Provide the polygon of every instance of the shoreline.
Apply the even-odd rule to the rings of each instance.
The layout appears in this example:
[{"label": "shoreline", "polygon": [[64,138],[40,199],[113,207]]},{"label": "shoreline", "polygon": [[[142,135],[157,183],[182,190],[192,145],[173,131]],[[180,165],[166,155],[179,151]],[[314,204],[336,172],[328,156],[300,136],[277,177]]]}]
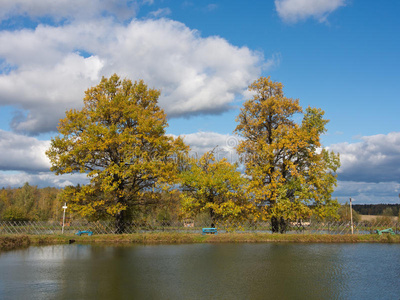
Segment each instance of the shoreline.
[{"label": "shoreline", "polygon": [[210,235],[161,232],[163,233],[139,233],[115,235],[114,234],[104,235],[83,236],[71,235],[0,235],[0,251],[7,251],[17,249],[26,248],[30,246],[41,246],[59,244],[69,244],[73,239],[73,243],[82,244],[86,244],[90,243],[97,244],[106,244],[110,245],[127,244],[182,244],[205,243],[303,243],[400,243],[400,235],[391,235],[387,234],[379,236],[378,234],[348,235],[308,234],[282,234],[260,233],[223,233],[215,235]]}]

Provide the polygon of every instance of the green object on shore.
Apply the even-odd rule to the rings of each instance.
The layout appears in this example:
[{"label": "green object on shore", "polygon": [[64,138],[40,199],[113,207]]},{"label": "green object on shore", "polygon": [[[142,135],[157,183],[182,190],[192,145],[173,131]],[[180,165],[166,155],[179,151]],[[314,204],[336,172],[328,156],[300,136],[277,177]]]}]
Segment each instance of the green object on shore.
[{"label": "green object on shore", "polygon": [[395,234],[392,228],[387,228],[389,229],[380,230],[376,230],[376,231],[378,235],[382,235],[382,233],[388,233],[392,235],[396,235]]}]

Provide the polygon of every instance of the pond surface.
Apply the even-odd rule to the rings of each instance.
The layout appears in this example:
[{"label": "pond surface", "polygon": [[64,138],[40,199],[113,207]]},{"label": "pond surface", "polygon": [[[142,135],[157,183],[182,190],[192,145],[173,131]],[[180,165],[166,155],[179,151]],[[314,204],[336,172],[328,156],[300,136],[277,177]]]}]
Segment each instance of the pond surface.
[{"label": "pond surface", "polygon": [[269,244],[215,244],[114,246],[80,245],[75,244],[38,247],[32,247],[22,250],[0,253],[0,299],[400,299],[400,245],[396,244]]}]

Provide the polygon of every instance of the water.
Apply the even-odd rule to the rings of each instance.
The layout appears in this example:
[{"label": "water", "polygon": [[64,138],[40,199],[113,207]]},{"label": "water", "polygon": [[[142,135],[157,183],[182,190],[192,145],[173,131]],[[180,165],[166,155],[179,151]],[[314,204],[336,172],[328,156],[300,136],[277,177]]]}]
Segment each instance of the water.
[{"label": "water", "polygon": [[400,299],[400,245],[394,244],[314,244],[268,243],[266,244],[209,244],[132,246],[62,245],[29,248],[0,254],[0,299]]}]

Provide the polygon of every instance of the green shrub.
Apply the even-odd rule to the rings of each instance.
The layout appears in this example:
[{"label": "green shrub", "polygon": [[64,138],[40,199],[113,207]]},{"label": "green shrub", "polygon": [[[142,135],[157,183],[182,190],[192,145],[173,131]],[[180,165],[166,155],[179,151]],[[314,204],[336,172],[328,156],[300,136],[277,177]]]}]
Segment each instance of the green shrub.
[{"label": "green shrub", "polygon": [[10,206],[3,211],[2,219],[6,221],[25,221],[29,219],[23,209],[17,206]]},{"label": "green shrub", "polygon": [[[338,210],[339,217],[341,222],[350,222],[351,220],[350,208],[349,204],[346,203],[345,205],[341,205]],[[353,209],[352,208],[353,222],[359,222],[361,218],[359,214]]]}]

